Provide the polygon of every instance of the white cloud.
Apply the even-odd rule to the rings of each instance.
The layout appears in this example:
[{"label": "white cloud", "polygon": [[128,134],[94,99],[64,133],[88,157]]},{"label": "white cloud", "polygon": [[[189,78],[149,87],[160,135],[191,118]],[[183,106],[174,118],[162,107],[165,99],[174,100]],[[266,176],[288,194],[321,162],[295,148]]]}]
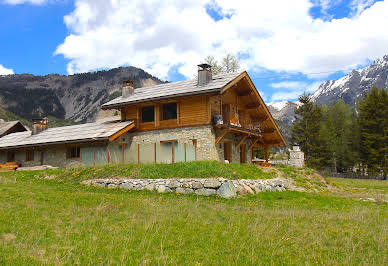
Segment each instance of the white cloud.
[{"label": "white cloud", "polygon": [[[162,78],[167,78],[169,70],[174,66],[179,66],[177,71],[186,76],[191,76],[195,71],[197,63],[207,55],[213,55],[219,58],[228,52],[243,55],[242,63],[248,70],[265,69],[277,71],[309,73],[335,71],[351,69],[388,53],[388,36],[386,32],[388,25],[388,1],[378,2],[363,10],[357,15],[347,18],[325,21],[311,17],[309,11],[313,4],[308,0],[274,0],[270,1],[232,0],[171,0],[167,1],[151,0],[75,0],[75,10],[64,19],[70,33],[61,45],[57,47],[56,54],[61,54],[70,61],[67,67],[69,73],[82,72],[103,68],[110,68],[128,64],[140,67]],[[230,15],[215,22],[206,12],[206,5],[215,6],[217,14]]]},{"label": "white cloud", "polygon": [[272,94],[271,99],[272,102],[276,101],[293,100],[297,99],[299,96],[305,92],[310,93],[314,92],[318,88],[321,83],[321,81],[312,82],[312,83],[293,81],[285,81],[281,82],[275,83],[270,84],[271,87],[276,89],[276,91]]},{"label": "white cloud", "polygon": [[44,3],[48,1],[49,0],[4,0],[5,3],[13,5],[29,3],[30,4],[39,5]]},{"label": "white cloud", "polygon": [[0,64],[0,75],[7,75],[14,74],[14,73],[13,69],[10,69],[6,68]]},{"label": "white cloud", "polygon": [[374,0],[353,0],[350,5],[353,15],[358,16],[367,8],[368,8],[376,1]]}]

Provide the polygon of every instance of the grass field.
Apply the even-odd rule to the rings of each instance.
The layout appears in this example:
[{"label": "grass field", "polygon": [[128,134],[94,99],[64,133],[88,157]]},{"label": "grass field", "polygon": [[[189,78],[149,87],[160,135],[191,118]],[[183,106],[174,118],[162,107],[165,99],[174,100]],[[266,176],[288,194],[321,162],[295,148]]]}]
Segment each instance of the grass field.
[{"label": "grass field", "polygon": [[[0,264],[18,265],[31,264],[141,264],[145,265],[166,264],[208,265],[285,264],[388,265],[388,203],[365,202],[345,197],[333,196],[326,192],[312,193],[290,192],[266,192],[255,195],[227,200],[216,197],[203,197],[192,195],[159,194],[150,192],[111,190],[84,186],[72,181],[68,183],[58,171],[59,179],[39,179],[43,172],[17,173],[0,173]],[[340,188],[354,187],[379,189],[386,186],[386,180],[374,184],[355,181],[349,184],[336,179],[329,179]],[[80,175],[67,180],[80,179]],[[86,169],[71,172],[81,172]]]}]

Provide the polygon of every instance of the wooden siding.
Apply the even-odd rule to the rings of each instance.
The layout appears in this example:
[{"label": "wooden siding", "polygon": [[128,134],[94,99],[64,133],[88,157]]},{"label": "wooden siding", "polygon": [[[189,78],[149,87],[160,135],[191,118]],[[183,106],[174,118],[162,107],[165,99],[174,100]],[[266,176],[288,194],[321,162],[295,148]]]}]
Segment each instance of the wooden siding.
[{"label": "wooden siding", "polygon": [[[123,116],[128,120],[136,120],[137,131],[146,131],[151,130],[172,128],[190,126],[205,125],[211,123],[211,116],[209,100],[209,95],[202,95],[200,96],[196,96],[188,97],[172,100],[149,102],[145,104],[132,105],[122,108],[122,112],[126,112]],[[177,119],[166,120],[162,120],[162,112],[161,108],[164,103],[172,103],[177,102]],[[141,122],[141,108],[145,106],[149,106],[151,105],[155,106],[155,122]]]}]

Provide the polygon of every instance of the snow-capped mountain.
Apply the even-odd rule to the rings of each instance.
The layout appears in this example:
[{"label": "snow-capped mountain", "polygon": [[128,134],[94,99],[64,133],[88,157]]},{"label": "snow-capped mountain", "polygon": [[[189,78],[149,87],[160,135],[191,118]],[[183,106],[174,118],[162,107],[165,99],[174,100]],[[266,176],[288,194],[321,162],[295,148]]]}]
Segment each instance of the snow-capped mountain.
[{"label": "snow-capped mountain", "polygon": [[386,55],[382,58],[378,59],[371,65],[362,69],[353,71],[339,80],[332,80],[326,81],[320,85],[317,91],[313,94],[312,98],[314,102],[321,105],[323,104],[330,105],[339,99],[342,99],[346,103],[352,106],[356,104],[358,98],[363,96],[365,92],[370,91],[373,87],[377,87],[379,89],[388,88],[388,55]]},{"label": "snow-capped mountain", "polygon": [[284,101],[280,101],[282,102],[272,102],[267,104],[267,106],[273,117],[277,120],[279,120],[288,124],[290,124],[293,122],[295,114],[295,110],[298,106],[298,102]]}]

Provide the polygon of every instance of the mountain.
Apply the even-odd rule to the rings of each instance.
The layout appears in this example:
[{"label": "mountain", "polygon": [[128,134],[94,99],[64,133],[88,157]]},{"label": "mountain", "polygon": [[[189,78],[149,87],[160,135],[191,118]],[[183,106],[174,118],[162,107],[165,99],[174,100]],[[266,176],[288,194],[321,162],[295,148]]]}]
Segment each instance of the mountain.
[{"label": "mountain", "polygon": [[377,87],[379,89],[388,88],[388,55],[385,56],[375,61],[369,66],[359,70],[354,70],[349,74],[338,80],[332,80],[326,81],[320,85],[317,91],[311,96],[314,102],[320,105],[325,104],[330,105],[339,99],[342,99],[346,103],[354,107],[358,99],[358,98],[363,96],[365,92],[370,91],[373,87]]},{"label": "mountain", "polygon": [[59,120],[66,120],[74,122],[85,122],[94,121],[99,114],[101,104],[106,102],[121,95],[122,80],[130,79],[134,81],[134,86],[139,87],[153,85],[163,83],[158,78],[154,77],[141,69],[133,67],[120,67],[111,70],[77,74],[68,76],[64,75],[52,74],[44,76],[37,76],[30,74],[23,74],[0,76],[0,106],[7,111],[25,119],[30,120],[35,117],[49,116]]},{"label": "mountain", "polygon": [[267,104],[268,108],[275,120],[287,142],[289,142],[291,137],[291,126],[295,118],[294,119],[295,114],[295,110],[298,106],[298,102],[284,101],[280,102],[272,102]]}]

